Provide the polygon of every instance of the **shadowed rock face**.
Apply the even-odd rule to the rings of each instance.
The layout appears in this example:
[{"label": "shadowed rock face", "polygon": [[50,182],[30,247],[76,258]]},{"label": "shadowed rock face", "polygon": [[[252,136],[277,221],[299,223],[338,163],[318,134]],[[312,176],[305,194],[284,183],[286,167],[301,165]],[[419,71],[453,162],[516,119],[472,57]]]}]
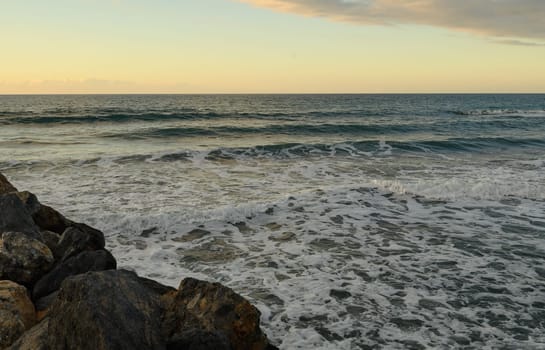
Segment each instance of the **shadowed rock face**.
[{"label": "shadowed rock face", "polygon": [[21,232],[31,237],[41,240],[41,235],[31,216],[23,202],[22,202],[15,192],[7,194],[0,195],[0,233],[10,231]]},{"label": "shadowed rock face", "polygon": [[53,256],[49,248],[43,243],[20,232],[5,232],[1,234],[0,245],[0,279],[7,279],[21,284],[30,285],[36,281],[51,269],[54,262]]},{"label": "shadowed rock face", "polygon": [[159,296],[140,283],[138,277],[132,272],[118,270],[114,271],[92,272],[69,278],[63,283],[57,298],[51,307],[49,314],[48,344],[51,349],[87,349],[91,350],[110,349],[128,350],[137,349],[166,349],[160,331],[160,317]]},{"label": "shadowed rock face", "polygon": [[34,307],[28,296],[26,288],[11,281],[4,280],[0,282],[0,349],[9,345],[20,336],[26,330],[32,327],[36,321]]},{"label": "shadowed rock face", "polygon": [[58,264],[55,268],[40,279],[35,285],[33,289],[33,298],[36,300],[53,292],[60,288],[61,284],[67,277],[84,273],[90,271],[94,271],[111,270],[116,268],[116,261],[109,251],[102,250],[98,250],[96,251],[85,251]]},{"label": "shadowed rock face", "polygon": [[5,176],[0,173],[0,195],[12,192],[16,192],[17,190],[6,178]]},{"label": "shadowed rock face", "polygon": [[102,250],[105,246],[105,241],[103,233],[84,224],[73,224],[75,225],[66,229],[60,238],[54,253],[56,259],[63,261],[79,254],[85,251]]}]

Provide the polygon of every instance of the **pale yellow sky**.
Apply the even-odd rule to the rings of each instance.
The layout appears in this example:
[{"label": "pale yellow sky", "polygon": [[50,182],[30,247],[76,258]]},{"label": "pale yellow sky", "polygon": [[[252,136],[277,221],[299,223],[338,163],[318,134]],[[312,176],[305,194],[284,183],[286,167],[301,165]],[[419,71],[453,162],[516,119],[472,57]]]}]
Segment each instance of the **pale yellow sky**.
[{"label": "pale yellow sky", "polygon": [[[415,9],[406,5],[415,1],[376,0],[371,10],[354,0],[351,7],[340,1],[245,1],[215,0],[189,1],[57,0],[47,3],[33,0],[22,2],[5,1],[0,14],[0,29],[2,33],[2,54],[0,58],[0,93],[256,93],[279,92],[287,93],[318,92],[545,92],[545,49],[539,32],[545,25],[532,22],[537,9],[528,8],[527,31],[522,23],[501,26],[501,16],[507,16],[510,8],[491,9],[488,15],[495,14],[498,18],[484,18],[479,23],[479,8],[450,9],[452,15],[467,18],[456,26],[445,16],[439,16],[441,9],[434,0],[418,1],[428,7]],[[524,4],[536,3],[524,0],[519,2],[519,12],[524,10]]]}]

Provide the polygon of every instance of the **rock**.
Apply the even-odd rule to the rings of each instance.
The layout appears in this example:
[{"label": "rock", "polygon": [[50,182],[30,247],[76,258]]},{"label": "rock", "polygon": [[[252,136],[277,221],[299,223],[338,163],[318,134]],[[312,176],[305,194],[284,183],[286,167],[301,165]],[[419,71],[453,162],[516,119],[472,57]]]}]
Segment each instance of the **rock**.
[{"label": "rock", "polygon": [[54,261],[53,256],[49,248],[45,244],[22,233],[18,232],[6,232],[1,235],[0,244],[0,279],[8,279],[21,284],[30,285],[36,281],[51,269]]},{"label": "rock", "polygon": [[3,280],[0,284],[0,348],[4,348],[13,343],[16,339],[20,337],[23,332],[33,326],[35,322],[35,312],[34,307],[28,296],[26,288],[11,281]]},{"label": "rock", "polygon": [[22,232],[31,237],[41,240],[41,235],[38,228],[35,224],[25,205],[15,193],[11,193],[0,195],[0,233],[10,231]]},{"label": "rock", "polygon": [[56,233],[61,234],[70,226],[74,223],[67,219],[61,214],[52,208],[48,206],[44,205],[40,205],[39,210],[32,214],[32,217],[37,226],[44,230],[52,231]]},{"label": "rock", "polygon": [[0,173],[0,195],[12,192],[16,192],[17,190],[7,179],[5,176]]},{"label": "rock", "polygon": [[31,216],[33,215],[40,210],[41,205],[36,196],[33,194],[27,191],[22,191],[24,192],[15,192],[18,198],[22,201],[26,208],[28,212]]},{"label": "rock", "polygon": [[56,251],[60,238],[60,236],[56,233],[51,231],[45,230],[41,232],[43,241],[48,247],[52,252]]},{"label": "rock", "polygon": [[167,343],[167,350],[178,350],[182,349],[187,350],[231,350],[229,340],[223,333],[215,333],[204,331],[197,329],[191,329],[189,330],[185,330],[179,333]]},{"label": "rock", "polygon": [[230,289],[218,283],[210,283],[190,278],[183,280],[177,292],[169,294],[163,297],[165,312],[163,316],[163,331],[169,342],[185,338],[184,332],[197,328],[201,332],[209,332],[218,336],[223,335],[229,339],[230,345],[233,350],[252,350],[267,349],[269,345],[267,339],[259,327],[260,312],[246,300]]},{"label": "rock", "polygon": [[6,350],[50,350],[47,344],[49,320],[47,318],[26,332],[14,343]]},{"label": "rock", "polygon": [[34,304],[36,311],[36,318],[39,323],[42,319],[43,319],[48,316],[50,306],[51,306],[56,299],[58,294],[58,290],[54,292],[37,300],[35,300]]},{"label": "rock", "polygon": [[108,349],[165,349],[165,343],[160,331],[160,313],[159,296],[140,282],[139,278],[133,272],[118,270],[92,272],[68,278],[63,282],[58,295],[50,309],[49,314],[48,345],[50,349],[60,350],[67,349],[91,349],[95,350]]},{"label": "rock", "polygon": [[99,271],[116,269],[116,262],[111,253],[105,250],[98,250],[96,251],[85,251],[77,255],[59,263],[54,269],[42,277],[35,285],[32,294],[34,299],[36,300],[53,292],[60,288],[61,284],[67,277],[80,274],[91,271]]},{"label": "rock", "polygon": [[59,260],[63,261],[84,251],[93,250],[102,250],[105,246],[105,240],[102,232],[83,224],[74,224],[74,225],[65,230],[60,239],[57,247],[55,251],[55,258]]}]

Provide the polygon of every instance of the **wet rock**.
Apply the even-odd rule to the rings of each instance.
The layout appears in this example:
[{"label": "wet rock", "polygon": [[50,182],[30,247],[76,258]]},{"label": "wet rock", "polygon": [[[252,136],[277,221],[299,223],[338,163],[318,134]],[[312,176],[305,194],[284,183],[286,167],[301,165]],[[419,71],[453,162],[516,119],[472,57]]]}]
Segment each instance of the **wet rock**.
[{"label": "wet rock", "polygon": [[0,195],[12,192],[16,192],[17,190],[7,179],[5,176],[0,173]]},{"label": "wet rock", "polygon": [[217,350],[231,350],[229,341],[223,333],[215,332],[217,333],[204,331],[197,329],[192,329],[188,330],[185,330],[177,334],[167,342],[167,350],[178,350],[182,349],[187,350],[208,350],[212,349]]},{"label": "wet rock", "polygon": [[46,319],[41,322],[26,332],[14,343],[7,349],[10,350],[50,350],[47,344],[48,336],[48,331],[49,321],[50,320]]},{"label": "wet rock", "polygon": [[57,249],[58,243],[60,239],[60,236],[56,233],[49,231],[45,230],[47,231],[41,231],[43,242],[43,243],[47,245],[49,249],[53,252]]},{"label": "wet rock", "polygon": [[417,319],[415,319],[393,318],[389,321],[396,325],[400,329],[404,331],[416,331],[420,329],[423,325],[425,323],[421,320]]},{"label": "wet rock", "polygon": [[74,224],[74,226],[68,228],[62,235],[60,239],[56,250],[55,251],[55,258],[63,261],[84,251],[101,250],[105,248],[105,240],[102,232],[84,224]]},{"label": "wet rock", "polygon": [[52,293],[37,300],[35,298],[35,302],[34,304],[36,311],[36,318],[38,322],[39,322],[46,317],[49,312],[50,307],[56,299],[58,294],[58,291],[56,291]]},{"label": "wet rock", "polygon": [[352,295],[350,292],[342,290],[337,290],[333,289],[331,290],[330,291],[330,296],[334,297],[338,299],[346,299],[352,296]]},{"label": "wet rock", "polygon": [[269,236],[269,239],[273,241],[280,242],[286,242],[294,239],[296,235],[295,234],[295,233],[288,231],[287,231],[280,234],[277,234]]},{"label": "wet rock", "polygon": [[53,264],[54,260],[53,256],[49,248],[45,244],[22,233],[18,232],[6,232],[1,235],[0,244],[0,279],[6,279],[14,281],[21,284],[29,285],[33,283],[49,271]]},{"label": "wet rock", "polygon": [[176,252],[182,256],[182,261],[191,263],[192,262],[214,263],[234,260],[243,253],[239,248],[226,242],[220,238],[216,238],[211,241],[204,243],[198,246],[186,249],[177,249]]},{"label": "wet rock", "polygon": [[31,237],[41,240],[41,235],[38,228],[35,224],[32,218],[24,204],[17,195],[16,193],[10,193],[8,194],[0,195],[0,233],[10,231],[21,232]]},{"label": "wet rock", "polygon": [[210,234],[210,231],[205,230],[197,228],[192,230],[181,237],[176,237],[172,239],[173,241],[180,242],[187,242],[195,240],[200,239]]},{"label": "wet rock", "polygon": [[445,305],[439,302],[429,299],[420,299],[418,303],[419,307],[424,308],[429,310],[433,310],[439,307],[445,307]]},{"label": "wet rock", "polygon": [[340,215],[336,215],[338,216],[330,217],[330,219],[331,221],[337,224],[343,224],[344,222],[344,220],[342,216]]},{"label": "wet rock", "polygon": [[35,214],[35,213],[39,211],[41,205],[35,195],[27,191],[22,191],[24,192],[15,192],[15,193],[23,203],[25,206],[28,212],[31,216]]},{"label": "wet rock", "polygon": [[230,289],[218,283],[211,283],[189,278],[183,280],[177,292],[170,294],[165,300],[165,312],[163,320],[163,330],[168,339],[175,339],[182,336],[185,330],[196,328],[202,331],[225,335],[229,340],[232,350],[252,350],[267,349],[269,345],[265,336],[259,328],[260,312],[246,300]]},{"label": "wet rock", "polygon": [[40,205],[39,209],[32,216],[33,220],[40,228],[44,230],[48,230],[56,233],[61,234],[70,226],[74,223],[67,219],[61,214],[54,209],[48,206],[44,205]]},{"label": "wet rock", "polygon": [[455,335],[453,336],[451,336],[450,339],[451,339],[455,342],[460,345],[466,345],[464,346],[470,345],[471,341],[471,340],[463,336]]},{"label": "wet rock", "polygon": [[26,288],[11,281],[4,280],[0,282],[0,348],[7,347],[23,334],[24,331],[32,327],[35,322],[35,312],[34,307],[28,296]]},{"label": "wet rock", "polygon": [[160,317],[159,296],[146,286],[141,283],[139,278],[133,272],[118,270],[91,272],[66,279],[62,285],[58,295],[49,312],[48,343],[49,348],[58,350],[79,349],[91,349],[95,350],[108,349],[165,349],[165,344],[160,333]]},{"label": "wet rock", "polygon": [[116,262],[111,253],[105,250],[98,250],[96,251],[85,251],[58,264],[55,268],[40,279],[35,285],[33,291],[33,297],[35,300],[47,295],[59,289],[60,285],[67,277],[80,274],[91,271],[99,271],[115,269],[116,267]]}]

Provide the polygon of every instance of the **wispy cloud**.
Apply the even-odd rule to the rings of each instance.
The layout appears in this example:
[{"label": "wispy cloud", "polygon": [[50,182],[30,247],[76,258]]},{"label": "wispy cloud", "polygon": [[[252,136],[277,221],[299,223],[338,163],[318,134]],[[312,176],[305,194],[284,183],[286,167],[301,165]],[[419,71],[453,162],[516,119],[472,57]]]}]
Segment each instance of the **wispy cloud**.
[{"label": "wispy cloud", "polygon": [[280,11],[315,17],[321,17],[337,21],[342,21],[368,25],[381,25],[414,24],[435,26],[497,38],[524,38],[539,41],[545,40],[545,0],[238,0],[255,5]]}]

